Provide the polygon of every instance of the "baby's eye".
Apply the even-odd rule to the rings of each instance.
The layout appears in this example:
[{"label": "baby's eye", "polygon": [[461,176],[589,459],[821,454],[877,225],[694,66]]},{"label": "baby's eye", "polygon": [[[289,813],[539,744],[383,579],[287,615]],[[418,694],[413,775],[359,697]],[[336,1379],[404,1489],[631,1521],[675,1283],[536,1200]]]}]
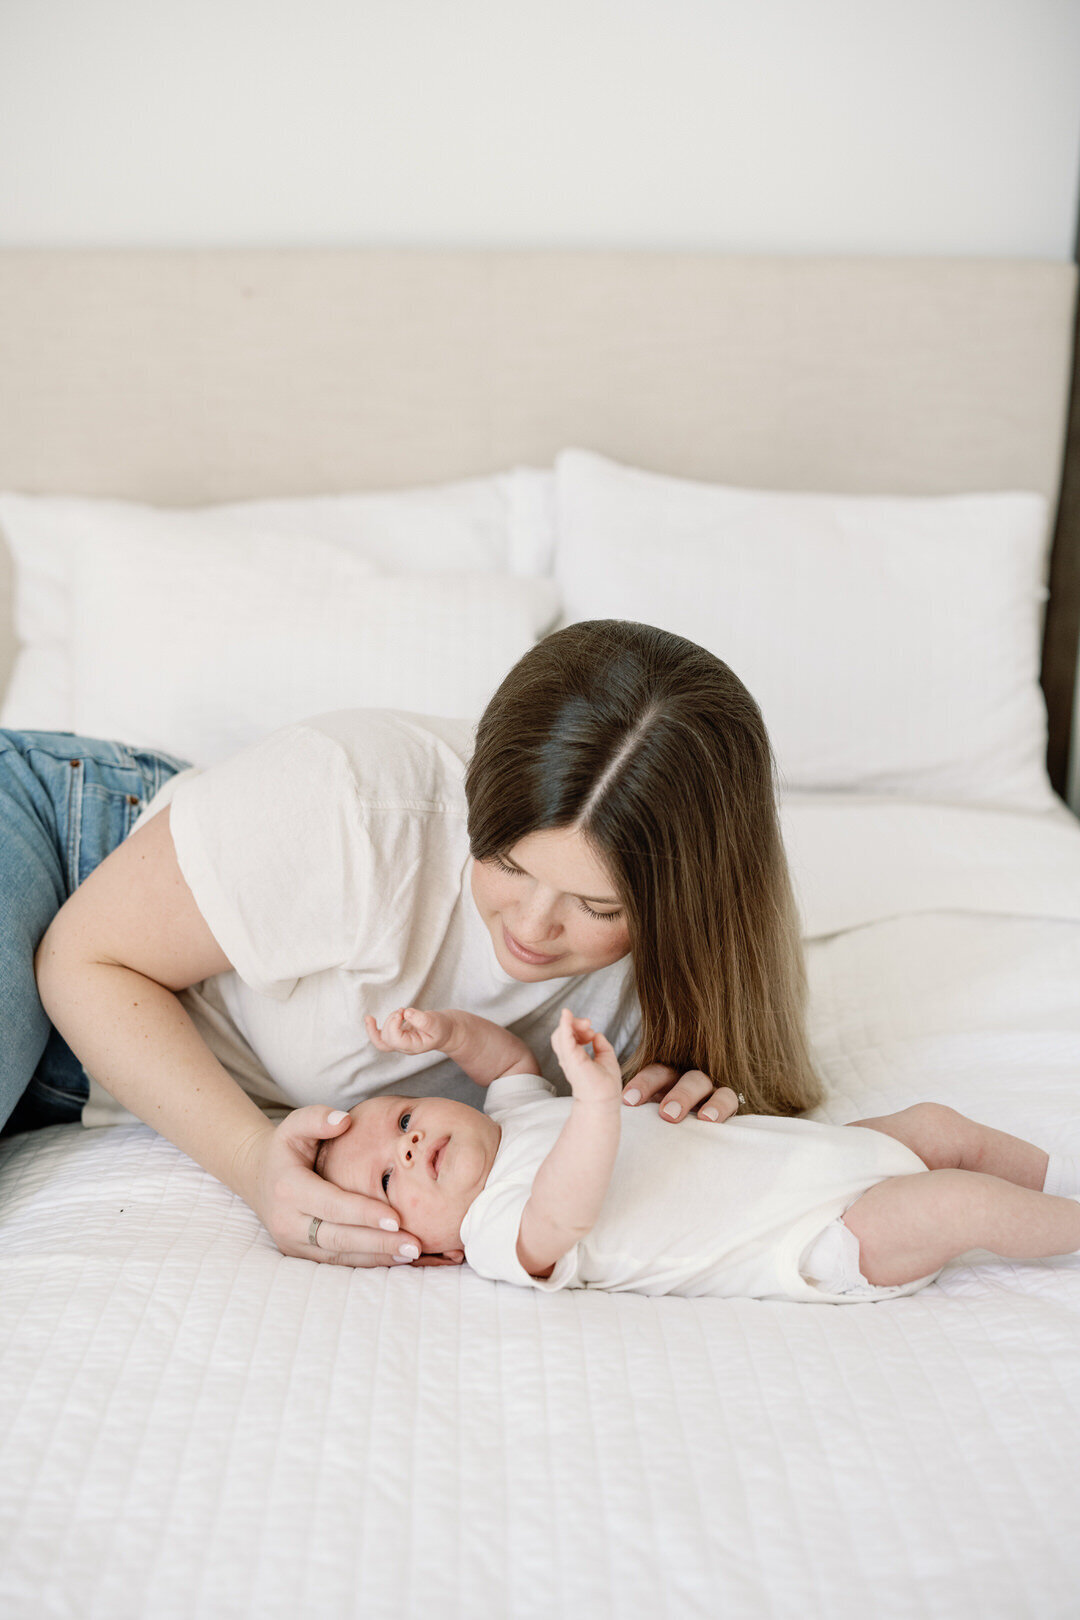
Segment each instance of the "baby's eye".
[{"label": "baby's eye", "polygon": [[381,1186],[385,1196],[388,1194],[388,1187],[390,1172],[386,1170],[381,1177]]},{"label": "baby's eye", "polygon": [[407,1112],[402,1115],[399,1121],[400,1130],[404,1131],[408,1129],[408,1122],[411,1118],[411,1113]]}]

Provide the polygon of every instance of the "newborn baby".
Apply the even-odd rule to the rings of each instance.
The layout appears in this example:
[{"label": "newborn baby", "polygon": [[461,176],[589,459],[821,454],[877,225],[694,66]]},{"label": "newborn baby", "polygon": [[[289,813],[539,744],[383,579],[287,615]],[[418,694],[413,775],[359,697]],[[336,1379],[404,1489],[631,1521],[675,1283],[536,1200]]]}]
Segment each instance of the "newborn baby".
[{"label": "newborn baby", "polygon": [[[948,1260],[974,1247],[1025,1259],[1080,1250],[1080,1214],[1074,1165],[934,1103],[923,1103],[893,1115],[839,1127],[803,1119],[746,1115],[711,1125],[692,1117],[676,1128],[662,1120],[655,1103],[624,1109],[620,1067],[606,1037],[565,1008],[551,1042],[574,1095],[556,1098],[525,1044],[505,1028],[466,1012],[401,1008],[383,1022],[365,1019],[370,1040],[381,1052],[444,1052],[487,1092],[484,1111],[440,1097],[375,1096],[353,1107],[351,1128],[321,1145],[314,1168],[342,1187],[384,1200],[431,1254],[471,1265],[480,1275],[544,1289],[567,1287],[846,1303],[909,1294],[931,1282]],[[1052,1180],[1061,1197],[1040,1191]]]}]

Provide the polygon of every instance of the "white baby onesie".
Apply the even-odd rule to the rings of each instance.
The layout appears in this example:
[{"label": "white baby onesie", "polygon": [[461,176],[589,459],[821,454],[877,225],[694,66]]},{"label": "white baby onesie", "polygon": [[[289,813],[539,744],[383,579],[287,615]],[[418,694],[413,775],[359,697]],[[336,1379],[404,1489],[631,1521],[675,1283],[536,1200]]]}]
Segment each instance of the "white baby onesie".
[{"label": "white baby onesie", "polygon": [[466,1261],[480,1275],[548,1290],[579,1286],[651,1294],[703,1295],[841,1303],[893,1297],[919,1290],[940,1273],[904,1285],[837,1292],[803,1274],[802,1263],[815,1241],[869,1187],[886,1178],[926,1171],[925,1163],[899,1140],[868,1128],[768,1116],[740,1116],[720,1125],[689,1118],[677,1126],[661,1121],[656,1103],[622,1109],[619,1151],[600,1215],[589,1234],[560,1259],[548,1279],[531,1278],[516,1257],[520,1219],[538,1168],[555,1143],[572,1105],[538,1075],[507,1075],[490,1084],[484,1110],[502,1129],[501,1141],[486,1184],[461,1224]]}]

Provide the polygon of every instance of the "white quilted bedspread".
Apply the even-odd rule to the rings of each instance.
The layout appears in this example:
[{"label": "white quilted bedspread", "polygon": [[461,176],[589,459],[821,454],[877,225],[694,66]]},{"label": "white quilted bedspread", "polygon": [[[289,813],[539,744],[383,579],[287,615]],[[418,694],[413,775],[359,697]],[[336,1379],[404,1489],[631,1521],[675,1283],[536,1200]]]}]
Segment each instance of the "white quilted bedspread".
[{"label": "white quilted bedspread", "polygon": [[[245,1205],[144,1127],[88,1133],[73,1125],[17,1138],[0,1146],[0,1614],[7,1620],[172,1620],[172,1616],[264,1620],[660,1620],[682,1616],[1075,1620],[1080,1606],[1080,1258],[1018,1264],[972,1253],[915,1297],[850,1307],[524,1291],[455,1270],[349,1272],[282,1257]],[[830,1093],[819,1116],[840,1123],[934,1097],[1049,1148],[1080,1154],[1080,830],[1065,818],[823,804],[788,807],[788,835],[807,927],[814,1044]]]}]

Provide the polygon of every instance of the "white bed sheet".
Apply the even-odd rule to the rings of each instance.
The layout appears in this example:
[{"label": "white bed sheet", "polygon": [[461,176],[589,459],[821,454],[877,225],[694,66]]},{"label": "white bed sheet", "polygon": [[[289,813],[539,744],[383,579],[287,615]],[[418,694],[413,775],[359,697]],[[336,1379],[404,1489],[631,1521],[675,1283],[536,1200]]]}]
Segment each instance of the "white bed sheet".
[{"label": "white bed sheet", "polygon": [[[972,1253],[916,1297],[849,1307],[525,1291],[453,1270],[350,1272],[282,1257],[244,1205],[149,1129],[69,1126],[16,1138],[0,1147],[0,1610],[6,1618],[392,1620],[713,1617],[1075,1617],[1080,1601],[1080,1259],[1017,1263]],[[1049,1148],[1080,1153],[1080,828],[1069,818],[834,801],[791,801],[785,819],[807,932],[814,1046],[830,1092],[818,1116],[839,1123],[934,1097]]]}]

